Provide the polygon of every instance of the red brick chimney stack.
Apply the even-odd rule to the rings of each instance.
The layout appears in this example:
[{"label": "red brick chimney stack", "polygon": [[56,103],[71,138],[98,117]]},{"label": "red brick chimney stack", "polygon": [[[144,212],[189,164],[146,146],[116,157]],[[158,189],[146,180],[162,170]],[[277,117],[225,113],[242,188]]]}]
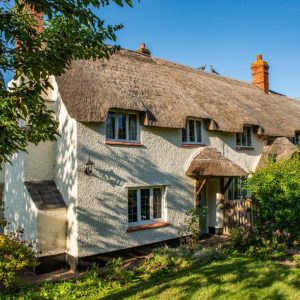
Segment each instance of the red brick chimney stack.
[{"label": "red brick chimney stack", "polygon": [[43,32],[43,22],[44,14],[42,13],[37,13],[34,9],[29,6],[30,5],[25,4],[25,10],[26,10],[32,14],[37,23],[37,24],[38,25],[33,28],[39,33]]},{"label": "red brick chimney stack", "polygon": [[266,62],[262,60],[262,54],[258,54],[257,57],[257,61],[252,63],[251,65],[252,73],[252,79],[253,83],[262,89],[263,89],[266,94],[269,94],[269,71],[268,73],[269,66]]}]

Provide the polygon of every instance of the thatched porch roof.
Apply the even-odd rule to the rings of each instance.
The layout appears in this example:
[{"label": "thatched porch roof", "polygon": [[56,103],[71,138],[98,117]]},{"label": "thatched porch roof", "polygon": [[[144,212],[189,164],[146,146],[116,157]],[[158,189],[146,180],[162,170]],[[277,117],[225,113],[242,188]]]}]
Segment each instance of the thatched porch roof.
[{"label": "thatched porch roof", "polygon": [[241,177],[246,176],[249,174],[239,166],[230,160],[225,157],[219,152],[215,148],[209,147],[203,147],[203,149],[192,161],[187,171],[186,170],[186,175],[197,179],[200,177],[210,176],[214,177]]},{"label": "thatched porch roof", "polygon": [[258,169],[262,168],[271,161],[277,161],[291,158],[295,153],[299,153],[299,148],[290,142],[287,138],[283,137],[279,138],[276,138],[271,144],[264,146],[262,154],[259,162],[257,168]]},{"label": "thatched porch roof", "polygon": [[177,128],[184,128],[187,116],[212,120],[214,125],[210,129],[232,132],[241,132],[244,125],[253,125],[260,129],[259,134],[274,136],[294,136],[296,131],[300,131],[300,101],[295,101],[279,94],[272,93],[268,95],[258,87],[248,83],[207,73],[193,68],[127,50],[121,50],[113,55],[109,60],[84,61],[80,60],[73,62],[70,69],[57,80],[60,93],[70,115],[78,121],[85,122],[101,122],[105,121],[108,110],[112,108],[126,109],[140,111],[144,117],[144,124],[150,126]]}]

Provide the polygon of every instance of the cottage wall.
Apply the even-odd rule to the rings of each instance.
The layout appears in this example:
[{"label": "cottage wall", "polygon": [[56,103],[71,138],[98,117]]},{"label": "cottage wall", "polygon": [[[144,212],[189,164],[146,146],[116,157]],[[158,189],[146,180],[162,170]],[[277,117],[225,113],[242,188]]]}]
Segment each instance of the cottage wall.
[{"label": "cottage wall", "polygon": [[5,227],[5,232],[15,231],[20,228],[24,229],[24,239],[31,242],[37,242],[37,217],[38,211],[29,194],[24,184],[25,178],[25,170],[24,166],[26,153],[22,152],[14,155],[11,160],[12,165],[8,164],[6,166],[6,172],[5,177],[6,179],[4,191],[4,199],[5,217],[9,224]]},{"label": "cottage wall", "polygon": [[[149,127],[142,127],[141,136],[143,147],[134,147],[119,145],[113,146],[105,144],[105,123],[91,123],[87,124],[77,123],[78,130],[78,242],[79,256],[84,256],[127,248],[177,237],[178,226],[183,221],[186,210],[194,206],[194,181],[184,174],[189,162],[198,152],[197,148],[182,148],[180,129],[168,129]],[[131,187],[143,187],[161,185],[166,187],[166,203],[168,227],[134,232],[126,232],[128,227],[127,218],[127,190]],[[205,138],[205,143],[216,148],[227,157],[248,171],[254,170],[260,156],[263,141],[254,136],[254,149],[239,151],[235,150],[235,134],[214,133],[208,132]],[[84,172],[85,164],[90,157],[95,164],[94,173],[88,177]],[[211,181],[211,189],[215,194],[219,192],[219,180]],[[215,203],[209,204],[217,207],[217,194],[214,198]]]},{"label": "cottage wall", "polygon": [[[59,124],[59,129],[60,137],[57,138],[57,144],[55,176],[55,182],[65,201],[67,206],[67,216],[66,249],[67,253],[75,257],[78,255],[78,250],[77,239],[78,234],[77,223],[78,223],[76,202],[77,198],[77,130],[76,121],[70,117],[62,101],[59,93],[52,95],[56,100],[55,110]],[[57,91],[57,87],[54,83],[55,89]]]}]

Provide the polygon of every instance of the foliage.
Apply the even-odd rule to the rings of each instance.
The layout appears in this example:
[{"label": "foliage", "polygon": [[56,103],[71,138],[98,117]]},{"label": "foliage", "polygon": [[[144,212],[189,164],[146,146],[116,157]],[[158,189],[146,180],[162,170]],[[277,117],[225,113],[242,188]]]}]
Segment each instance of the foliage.
[{"label": "foliage", "polygon": [[129,270],[126,269],[123,265],[123,261],[121,257],[117,258],[115,258],[110,261],[106,264],[106,271],[105,273],[107,280],[112,281],[125,282],[129,282],[134,276],[133,272]]},{"label": "foliage", "polygon": [[287,268],[273,261],[258,260],[254,258],[237,256],[236,257],[224,259],[218,262],[214,262],[204,265],[193,264],[189,268],[179,269],[173,272],[165,273],[160,278],[154,277],[150,277],[146,280],[132,281],[121,286],[108,286],[97,274],[94,270],[75,280],[52,282],[44,282],[38,285],[34,285],[17,294],[0,297],[2,299],[31,299],[36,300],[51,299],[171,299],[288,299],[298,299],[300,295],[298,286],[300,273],[300,269],[292,268]]},{"label": "foliage", "polygon": [[266,235],[258,231],[255,226],[246,225],[231,229],[231,245],[236,249],[245,253],[249,255],[253,255],[263,257],[276,258],[285,256],[287,251],[286,240],[282,235],[278,235],[278,232],[271,234]]},{"label": "foliage", "polygon": [[294,259],[296,263],[297,268],[299,268],[300,270],[300,254],[298,254],[294,256]]},{"label": "foliage", "polygon": [[268,164],[266,167],[256,172],[247,181],[247,186],[251,193],[253,201],[253,206],[256,226],[259,233],[270,240],[276,235],[278,239],[285,240],[290,243],[300,239],[300,224],[299,220],[300,212],[300,159],[296,157],[291,159]]},{"label": "foliage", "polygon": [[[45,0],[41,1],[25,0],[7,1],[1,1],[0,12],[0,26],[1,30],[0,51],[0,162],[9,161],[10,156],[19,151],[24,151],[28,142],[36,144],[42,141],[55,139],[57,132],[57,124],[42,98],[42,93],[46,94],[52,89],[51,76],[60,76],[73,60],[80,59],[90,59],[107,58],[120,47],[110,46],[105,43],[116,41],[116,32],[123,27],[119,25],[113,26],[109,25],[105,26],[104,21],[97,16],[99,9],[114,3],[121,6],[125,3],[132,7],[132,0]],[[7,89],[4,78],[14,71],[14,81],[11,86]],[[44,16],[45,25],[43,31],[38,29],[38,19],[42,12]]]},{"label": "foliage", "polygon": [[20,271],[21,271],[26,267],[34,268],[38,265],[37,259],[33,250],[33,245],[26,241],[22,240],[23,236],[23,230],[18,230],[17,232],[7,235],[1,234],[0,237],[0,289],[2,290],[11,291],[16,289],[19,287],[20,283],[17,277]]},{"label": "foliage", "polygon": [[205,218],[205,212],[204,208],[197,208],[195,209],[191,209],[186,212],[184,220],[180,225],[178,232],[178,233],[183,244],[187,244],[190,249],[190,250],[194,250],[196,247],[198,243],[200,235],[201,234]]}]

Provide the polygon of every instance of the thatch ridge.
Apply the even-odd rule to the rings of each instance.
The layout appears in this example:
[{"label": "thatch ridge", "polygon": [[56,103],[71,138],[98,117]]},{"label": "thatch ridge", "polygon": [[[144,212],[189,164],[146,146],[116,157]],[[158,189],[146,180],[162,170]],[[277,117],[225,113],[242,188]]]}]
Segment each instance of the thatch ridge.
[{"label": "thatch ridge", "polygon": [[70,115],[77,120],[83,122],[101,122],[105,121],[108,110],[112,108],[126,109],[144,112],[145,119],[144,124],[151,126],[178,128],[184,128],[186,117],[194,117],[215,120],[218,130],[232,132],[241,132],[244,125],[254,125],[260,128],[260,134],[272,136],[294,136],[295,132],[300,130],[300,101],[292,100],[285,96],[272,93],[267,95],[259,88],[251,84],[241,81],[211,74],[186,66],[164,60],[159,58],[151,57],[128,50],[122,49],[116,53],[108,60],[84,61],[74,61],[68,71],[57,79],[60,93]]}]

